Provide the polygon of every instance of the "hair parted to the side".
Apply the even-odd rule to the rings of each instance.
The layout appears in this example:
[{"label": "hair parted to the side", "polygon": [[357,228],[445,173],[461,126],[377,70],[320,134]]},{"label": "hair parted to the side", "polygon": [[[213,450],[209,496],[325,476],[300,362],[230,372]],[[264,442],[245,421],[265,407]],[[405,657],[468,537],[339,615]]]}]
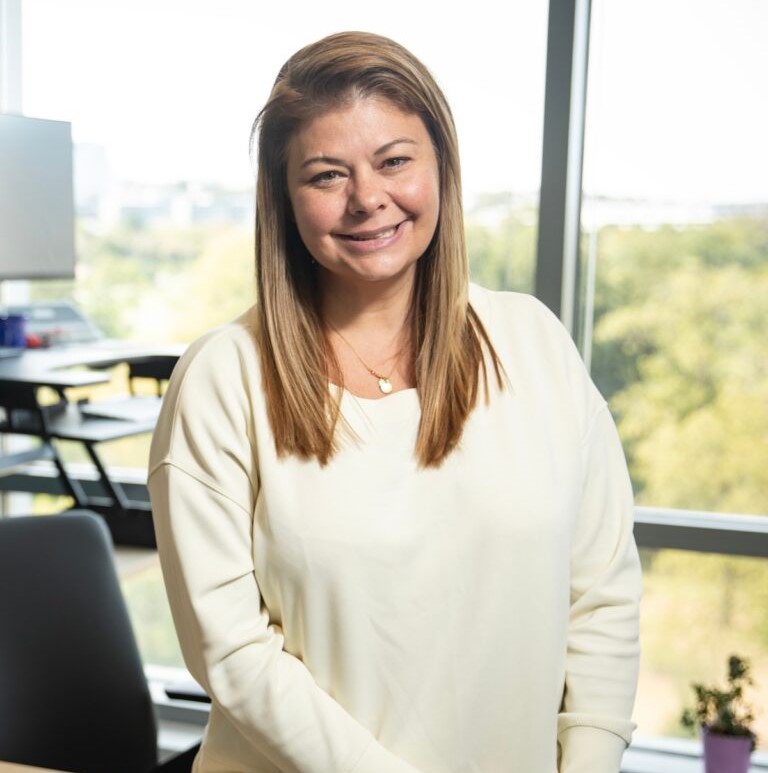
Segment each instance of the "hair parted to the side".
[{"label": "hair parted to the side", "polygon": [[425,254],[417,262],[411,321],[415,380],[422,411],[414,455],[422,466],[438,466],[459,442],[467,417],[476,405],[481,377],[487,399],[489,392],[486,354],[492,365],[498,387],[503,388],[502,367],[484,328],[468,301],[468,264],[465,246],[458,147],[454,123],[447,101],[426,67],[404,47],[385,37],[363,32],[343,32],[324,38],[299,50],[282,66],[268,100],[255,121],[251,137],[251,154],[257,170],[256,211],[256,258],[258,323],[255,332],[263,377],[268,415],[279,456],[292,454],[326,464],[337,449],[336,434],[341,407],[328,387],[329,373],[337,377],[335,360],[325,338],[319,311],[319,293],[311,258],[292,220],[286,182],[287,149],[290,139],[302,125],[356,97],[374,97],[388,100],[404,112],[420,116],[432,138],[439,166],[440,210],[435,234]]}]

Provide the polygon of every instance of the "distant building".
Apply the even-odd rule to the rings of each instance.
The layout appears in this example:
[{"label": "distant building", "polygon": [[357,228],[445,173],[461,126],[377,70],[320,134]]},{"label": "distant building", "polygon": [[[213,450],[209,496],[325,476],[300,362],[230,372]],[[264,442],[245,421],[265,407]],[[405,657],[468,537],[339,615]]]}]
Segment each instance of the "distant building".
[{"label": "distant building", "polygon": [[117,180],[111,171],[104,146],[78,144],[75,150],[75,198],[78,217],[95,230],[104,231],[126,221],[144,227],[167,225],[183,228],[198,224],[219,222],[248,224],[252,222],[254,211],[254,199],[252,190],[230,190],[214,183],[196,182],[180,182],[168,184],[154,184]]}]

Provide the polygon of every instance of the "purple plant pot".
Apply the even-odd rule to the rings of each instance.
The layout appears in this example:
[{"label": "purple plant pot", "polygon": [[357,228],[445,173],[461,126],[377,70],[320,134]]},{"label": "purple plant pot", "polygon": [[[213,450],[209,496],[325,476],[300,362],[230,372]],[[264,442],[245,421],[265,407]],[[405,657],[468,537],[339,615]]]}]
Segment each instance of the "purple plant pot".
[{"label": "purple plant pot", "polygon": [[702,734],[704,753],[705,773],[748,773],[750,764],[751,746],[751,739],[746,737],[736,737],[710,733],[707,729],[703,729]]}]

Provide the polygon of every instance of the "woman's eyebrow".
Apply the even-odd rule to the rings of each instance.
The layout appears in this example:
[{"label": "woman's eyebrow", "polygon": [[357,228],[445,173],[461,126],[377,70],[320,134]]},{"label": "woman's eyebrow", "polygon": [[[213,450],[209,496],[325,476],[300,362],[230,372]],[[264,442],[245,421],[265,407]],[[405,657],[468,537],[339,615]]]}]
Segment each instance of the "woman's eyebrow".
[{"label": "woman's eyebrow", "polygon": [[382,146],[374,152],[374,155],[379,155],[386,152],[395,145],[403,143],[414,144],[414,145],[418,144],[416,140],[406,137],[402,137],[391,141]]},{"label": "woman's eyebrow", "polygon": [[[325,164],[344,166],[345,162],[339,158],[323,155],[309,158],[301,163],[300,169],[315,163],[327,163]],[[396,145],[405,143],[409,144],[418,145],[417,141],[407,137],[402,137],[390,141],[374,151],[374,155],[377,156],[387,152],[391,148]]]},{"label": "woman's eyebrow", "polygon": [[340,159],[328,156],[323,155],[310,158],[301,163],[300,167],[301,169],[314,163],[324,163],[334,165],[343,166],[344,162]]}]

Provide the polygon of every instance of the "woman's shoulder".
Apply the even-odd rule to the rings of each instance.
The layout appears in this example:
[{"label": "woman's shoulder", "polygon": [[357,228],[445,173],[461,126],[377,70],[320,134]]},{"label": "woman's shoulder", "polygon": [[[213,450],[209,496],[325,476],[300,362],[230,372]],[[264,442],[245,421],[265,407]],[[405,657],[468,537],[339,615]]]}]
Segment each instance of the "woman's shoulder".
[{"label": "woman's shoulder", "polygon": [[499,339],[528,344],[532,342],[565,348],[569,350],[573,349],[573,341],[560,320],[544,303],[532,295],[520,292],[490,290],[471,283],[469,297],[472,306],[494,342]]},{"label": "woman's shoulder", "polygon": [[256,307],[252,306],[234,319],[210,329],[192,341],[181,358],[192,361],[201,358],[215,357],[218,351],[237,349],[249,344],[253,345],[256,320]]},{"label": "woman's shoulder", "polygon": [[[252,402],[258,391],[258,361],[251,323],[253,312],[249,311],[233,321],[209,331],[191,343],[175,367],[165,393],[150,447],[148,477],[152,477],[157,470],[169,463],[201,481],[216,482],[227,480],[225,459],[239,459],[245,467],[252,456],[249,425],[253,412]],[[235,475],[226,489],[234,490],[239,484]],[[246,501],[245,493],[236,501]]]},{"label": "woman's shoulder", "polygon": [[472,284],[470,292],[470,302],[481,321],[513,387],[520,394],[527,394],[539,399],[549,399],[555,402],[568,401],[586,423],[604,404],[604,400],[592,382],[573,338],[559,319],[546,305],[533,296],[517,292],[493,291]]},{"label": "woman's shoulder", "polygon": [[192,457],[189,447],[200,443],[202,438],[216,437],[220,443],[224,434],[234,435],[232,427],[246,428],[248,418],[253,412],[252,401],[259,391],[258,360],[253,332],[254,310],[250,309],[238,318],[205,333],[190,344],[175,367],[164,396],[160,416],[154,433],[150,455],[151,469],[163,460],[173,456],[183,458]]},{"label": "woman's shoulder", "polygon": [[254,334],[256,317],[255,307],[251,307],[235,319],[208,331],[197,338],[186,349],[174,370],[171,386],[177,387],[190,380],[198,381],[203,383],[207,381],[212,385],[217,381],[240,375],[245,371],[257,367],[256,344]]}]

